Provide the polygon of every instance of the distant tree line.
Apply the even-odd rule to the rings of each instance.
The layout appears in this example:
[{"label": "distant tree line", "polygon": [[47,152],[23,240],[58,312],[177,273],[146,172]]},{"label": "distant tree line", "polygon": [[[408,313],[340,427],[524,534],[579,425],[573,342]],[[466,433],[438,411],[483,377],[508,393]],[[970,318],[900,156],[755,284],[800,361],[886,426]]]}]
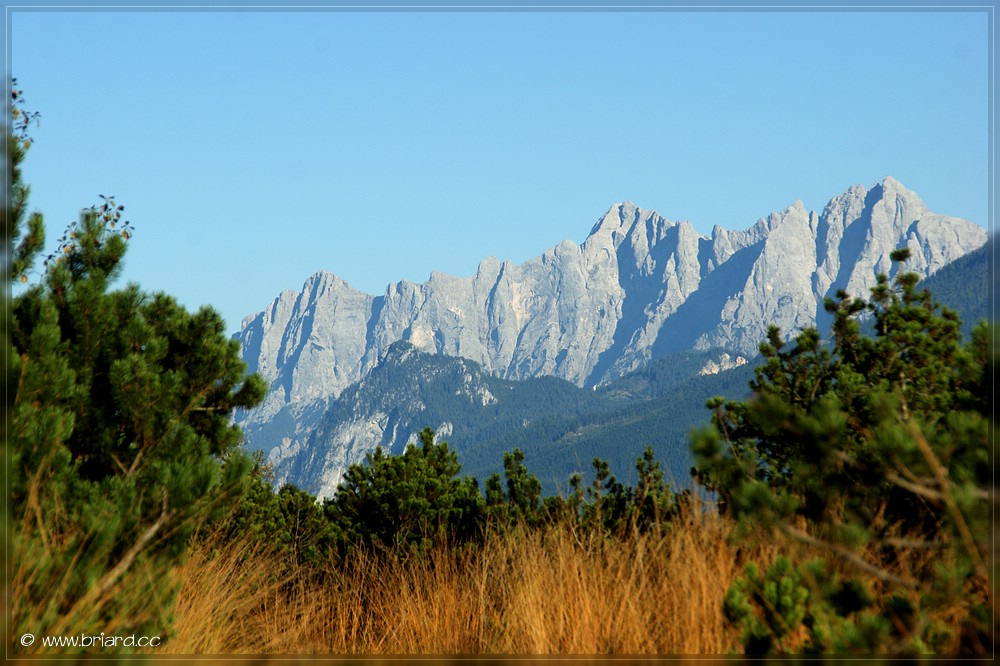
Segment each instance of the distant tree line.
[{"label": "distant tree line", "polygon": [[636,529],[641,531],[664,528],[682,503],[690,499],[690,493],[673,494],[650,448],[636,462],[639,483],[634,487],[619,483],[604,460],[594,459],[594,480],[584,488],[581,474],[570,479],[571,493],[566,497],[556,496],[542,497],[540,481],[525,467],[523,454],[519,449],[503,454],[504,475],[492,474],[481,489],[476,478],[462,475],[457,456],[446,441],[435,442],[435,432],[428,427],[419,434],[418,443],[408,445],[402,455],[387,455],[380,447],[366,456],[365,463],[350,465],[334,496],[317,503],[316,497],[290,484],[273,491],[273,471],[258,453],[251,490],[238,501],[233,511],[214,526],[225,534],[224,541],[253,534],[283,548],[295,566],[318,567],[329,563],[330,558],[347,558],[358,548],[389,556],[420,556],[433,546],[474,547],[494,532],[537,528],[569,520],[583,531],[610,535]]}]

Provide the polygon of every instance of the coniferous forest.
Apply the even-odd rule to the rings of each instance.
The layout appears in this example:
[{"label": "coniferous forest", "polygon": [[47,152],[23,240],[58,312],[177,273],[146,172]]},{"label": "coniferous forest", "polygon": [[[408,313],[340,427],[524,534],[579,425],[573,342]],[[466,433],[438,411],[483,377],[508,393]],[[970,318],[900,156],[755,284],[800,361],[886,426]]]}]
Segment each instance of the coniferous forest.
[{"label": "coniferous forest", "polygon": [[[260,453],[248,453],[231,415],[261,403],[267,387],[246,368],[215,310],[188,311],[169,295],[115,282],[140,228],[114,196],[103,196],[62,234],[56,252],[42,257],[46,231],[41,213],[32,211],[20,168],[38,127],[14,81],[8,131],[7,283],[26,287],[7,301],[6,315],[7,647],[10,653],[293,654],[934,654],[993,655],[995,621],[992,529],[994,332],[986,321],[964,322],[906,271],[907,250],[892,254],[902,268],[867,294],[841,294],[826,303],[830,329],[807,328],[787,343],[775,327],[762,345],[737,399],[712,398],[687,438],[694,490],[674,484],[652,448],[641,446],[650,422],[628,402],[595,430],[580,416],[592,452],[600,440],[635,455],[593,458],[556,493],[549,492],[525,462],[530,440],[502,449],[463,442],[477,469],[497,469],[478,478],[464,471],[454,448],[428,428],[401,453],[378,450],[348,470],[335,495],[321,500],[289,484],[275,490],[273,471]],[[668,367],[655,367],[619,388],[656,397],[644,410],[677,409]],[[156,644],[54,644],[44,638],[156,636]]]}]

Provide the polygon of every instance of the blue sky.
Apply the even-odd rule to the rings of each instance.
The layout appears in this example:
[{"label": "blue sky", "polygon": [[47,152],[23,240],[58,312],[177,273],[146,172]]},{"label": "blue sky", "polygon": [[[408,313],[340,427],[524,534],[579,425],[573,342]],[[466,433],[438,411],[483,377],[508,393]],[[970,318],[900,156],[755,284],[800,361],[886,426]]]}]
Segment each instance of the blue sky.
[{"label": "blue sky", "polygon": [[32,189],[31,205],[45,214],[50,240],[101,194],[115,194],[135,228],[122,280],[175,295],[189,309],[211,303],[235,333],[242,317],[263,310],[282,289],[298,289],[314,271],[329,270],[373,295],[397,280],[425,281],[432,269],[466,277],[486,255],[522,262],[567,238],[580,243],[609,205],[626,199],[709,233],[714,224],[739,230],[799,199],[814,211],[855,183],[868,186],[891,174],[920,195],[932,210],[989,225],[989,15],[984,11],[502,11],[28,11],[8,8],[9,69],[42,119],[23,172]]}]

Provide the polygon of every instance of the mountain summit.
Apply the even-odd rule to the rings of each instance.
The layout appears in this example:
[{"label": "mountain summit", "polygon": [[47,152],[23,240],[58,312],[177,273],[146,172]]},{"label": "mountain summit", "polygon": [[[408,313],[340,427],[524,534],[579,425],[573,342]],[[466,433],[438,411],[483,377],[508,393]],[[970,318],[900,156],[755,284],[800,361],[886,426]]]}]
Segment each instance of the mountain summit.
[{"label": "mountain summit", "polygon": [[332,273],[319,272],[308,279],[300,292],[284,291],[263,311],[246,318],[238,335],[249,370],[260,372],[271,388],[263,406],[238,418],[253,446],[269,450],[281,444],[286,451],[304,442],[329,402],[376,367],[393,343],[402,340],[422,351],[471,359],[489,373],[511,380],[552,374],[581,386],[600,386],[671,352],[720,348],[744,357],[754,354],[770,323],[779,325],[786,336],[824,319],[823,300],[841,289],[866,297],[879,272],[893,273],[889,252],[904,245],[913,251],[906,268],[924,277],[986,243],[987,231],[971,222],[930,212],[920,198],[892,177],[866,188],[857,185],[831,200],[820,214],[806,210],[800,201],[760,219],[745,231],[730,231],[716,225],[709,237],[698,234],[688,221],[675,222],[629,202],[615,203],[601,216],[581,245],[566,240],[522,265],[487,257],[473,276],[459,278],[435,272],[422,284],[403,281],[389,285],[381,297],[360,292]]}]

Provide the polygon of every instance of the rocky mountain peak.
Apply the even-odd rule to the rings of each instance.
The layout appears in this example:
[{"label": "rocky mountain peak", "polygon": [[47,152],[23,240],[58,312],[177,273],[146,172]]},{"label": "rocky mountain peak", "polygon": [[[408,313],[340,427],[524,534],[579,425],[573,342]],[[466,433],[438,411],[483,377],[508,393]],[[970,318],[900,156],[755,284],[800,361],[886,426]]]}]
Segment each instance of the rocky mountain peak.
[{"label": "rocky mountain peak", "polygon": [[879,185],[885,193],[902,196],[916,201],[920,201],[920,197],[914,192],[906,187],[898,180],[891,175],[887,175],[880,181]]},{"label": "rocky mountain peak", "polygon": [[649,213],[632,202],[627,200],[612,205],[591,229],[587,237],[600,236],[609,236],[616,235],[623,238],[637,222],[648,217]]}]

